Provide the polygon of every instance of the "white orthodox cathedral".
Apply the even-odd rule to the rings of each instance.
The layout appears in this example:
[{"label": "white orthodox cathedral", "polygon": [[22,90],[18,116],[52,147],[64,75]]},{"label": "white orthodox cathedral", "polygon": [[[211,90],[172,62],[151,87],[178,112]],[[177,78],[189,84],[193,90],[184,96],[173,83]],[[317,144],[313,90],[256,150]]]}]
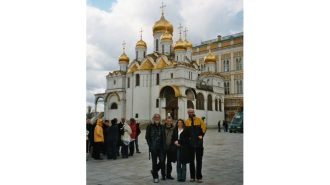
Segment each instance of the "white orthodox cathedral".
[{"label": "white orthodox cathedral", "polygon": [[153,24],[153,52],[148,54],[146,42],[142,40],[142,34],[135,47],[136,53],[135,57],[129,58],[125,53],[125,46],[118,60],[120,69],[109,73],[106,77],[107,82],[105,93],[95,94],[95,108],[99,99],[104,99],[104,119],[134,118],[141,123],[149,122],[155,113],[159,113],[163,119],[170,114],[174,120],[187,118],[187,108],[194,108],[195,112],[198,117],[205,117],[208,126],[215,126],[220,121],[224,120],[224,81],[220,73],[216,71],[216,56],[210,51],[204,58],[205,67],[201,70],[197,62],[192,59],[192,43],[185,38],[181,38],[181,26],[179,27],[180,31],[180,38],[174,44],[172,38],[173,30],[173,26],[164,16],[163,11],[160,19]]}]

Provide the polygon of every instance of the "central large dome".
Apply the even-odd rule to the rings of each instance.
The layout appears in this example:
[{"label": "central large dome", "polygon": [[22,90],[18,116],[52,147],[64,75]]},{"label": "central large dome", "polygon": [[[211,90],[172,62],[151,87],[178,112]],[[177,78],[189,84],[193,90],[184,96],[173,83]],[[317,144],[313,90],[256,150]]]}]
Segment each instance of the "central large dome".
[{"label": "central large dome", "polygon": [[173,26],[170,22],[166,20],[164,16],[162,15],[160,19],[161,20],[156,21],[153,27],[153,33],[158,32],[165,32],[166,30],[171,34],[173,34]]}]

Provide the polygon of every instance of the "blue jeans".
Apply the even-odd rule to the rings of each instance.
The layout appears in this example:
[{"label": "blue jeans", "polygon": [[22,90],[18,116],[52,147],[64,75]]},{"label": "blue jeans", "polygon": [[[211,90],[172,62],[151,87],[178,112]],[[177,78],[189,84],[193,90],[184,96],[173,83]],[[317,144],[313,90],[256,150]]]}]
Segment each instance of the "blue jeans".
[{"label": "blue jeans", "polygon": [[182,180],[185,181],[186,179],[186,164],[181,162],[183,161],[180,160],[180,147],[177,151],[177,178],[178,180]]}]

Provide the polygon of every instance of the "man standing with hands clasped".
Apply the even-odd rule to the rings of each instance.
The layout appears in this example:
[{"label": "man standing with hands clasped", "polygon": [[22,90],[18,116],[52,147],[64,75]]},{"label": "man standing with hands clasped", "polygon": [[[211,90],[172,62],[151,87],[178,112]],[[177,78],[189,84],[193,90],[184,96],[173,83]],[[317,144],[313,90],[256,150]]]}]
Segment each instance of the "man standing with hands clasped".
[{"label": "man standing with hands clasped", "polygon": [[159,183],[158,171],[161,170],[162,178],[162,180],[165,180],[165,143],[165,126],[160,124],[160,115],[158,114],[154,114],[152,122],[147,126],[145,138],[147,141],[148,146],[151,153],[152,161],[152,168],[151,172],[153,177],[153,182],[155,183]]},{"label": "man standing with hands clasped", "polygon": [[[201,183],[202,182],[202,172],[201,174],[202,167],[203,145],[203,138],[206,131],[206,125],[201,118],[195,116],[194,109],[188,109],[188,113],[189,117],[185,122],[185,125],[187,129],[189,137],[189,141],[190,159],[190,172],[191,182],[194,182],[197,177],[197,182]],[[196,157],[196,169],[195,166],[195,155]]]}]

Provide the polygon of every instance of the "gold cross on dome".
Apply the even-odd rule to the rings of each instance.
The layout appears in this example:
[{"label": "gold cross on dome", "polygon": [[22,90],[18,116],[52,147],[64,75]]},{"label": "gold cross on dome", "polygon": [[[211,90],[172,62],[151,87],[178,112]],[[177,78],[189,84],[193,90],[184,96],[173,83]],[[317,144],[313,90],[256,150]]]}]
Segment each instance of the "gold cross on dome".
[{"label": "gold cross on dome", "polygon": [[184,31],[185,39],[186,41],[187,35],[188,30],[186,26]]},{"label": "gold cross on dome", "polygon": [[160,8],[162,11],[162,15],[164,15],[164,9],[166,6],[162,1],[162,6],[160,6]]},{"label": "gold cross on dome", "polygon": [[182,29],[183,28],[180,22],[178,29],[179,29],[180,40],[181,39],[181,35]]},{"label": "gold cross on dome", "polygon": [[140,32],[140,38],[142,41],[142,33],[143,31],[141,27]]},{"label": "gold cross on dome", "polygon": [[126,43],[124,40],[122,44],[123,48],[123,52],[125,53],[125,49]]}]

